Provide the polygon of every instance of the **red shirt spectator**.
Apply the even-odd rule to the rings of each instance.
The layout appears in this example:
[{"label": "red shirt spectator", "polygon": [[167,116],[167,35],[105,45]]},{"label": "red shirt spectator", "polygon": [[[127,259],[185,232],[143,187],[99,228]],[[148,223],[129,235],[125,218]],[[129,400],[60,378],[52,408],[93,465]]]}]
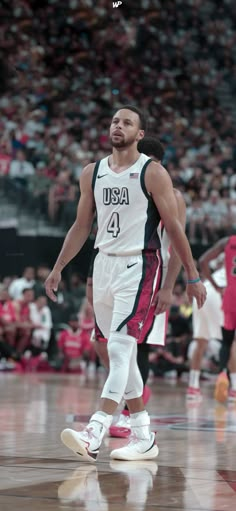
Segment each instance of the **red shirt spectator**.
[{"label": "red shirt spectator", "polygon": [[85,299],[81,307],[79,314],[79,326],[81,330],[81,335],[87,351],[91,350],[91,345],[90,341],[93,328],[94,330],[95,324],[94,315],[92,306],[89,303],[87,299]]},{"label": "red shirt spectator", "polygon": [[83,354],[85,350],[86,346],[86,338],[82,335],[82,332],[79,326],[77,317],[73,317],[69,322],[69,329],[64,330],[60,333],[58,341],[58,346],[59,348],[65,356],[71,359],[80,358]]},{"label": "red shirt spectator", "polygon": [[12,158],[11,156],[7,154],[2,154],[4,153],[0,152],[0,176],[5,176],[9,174],[10,164]]},{"label": "red shirt spectator", "polygon": [[14,322],[16,321],[16,312],[14,306],[14,304],[9,298],[8,292],[5,290],[1,292],[0,301],[0,323],[5,323],[3,324]]}]

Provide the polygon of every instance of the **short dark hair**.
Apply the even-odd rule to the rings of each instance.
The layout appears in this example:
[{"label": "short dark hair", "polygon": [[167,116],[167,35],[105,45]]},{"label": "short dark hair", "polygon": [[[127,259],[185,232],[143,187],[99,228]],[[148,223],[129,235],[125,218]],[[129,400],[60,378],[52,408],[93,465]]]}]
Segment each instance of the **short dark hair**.
[{"label": "short dark hair", "polygon": [[135,113],[139,116],[140,124],[140,129],[145,131],[147,128],[147,118],[145,114],[142,110],[135,106],[131,105],[125,105],[117,109],[118,112],[118,110],[127,109]]},{"label": "short dark hair", "polygon": [[164,153],[164,148],[159,139],[154,136],[146,136],[140,140],[139,141],[137,147],[138,151],[145,154],[149,156],[154,156],[156,160],[160,161],[163,159]]},{"label": "short dark hair", "polygon": [[31,287],[26,287],[28,288],[24,288],[22,291],[23,296],[26,292],[31,291],[34,293],[34,289]]}]

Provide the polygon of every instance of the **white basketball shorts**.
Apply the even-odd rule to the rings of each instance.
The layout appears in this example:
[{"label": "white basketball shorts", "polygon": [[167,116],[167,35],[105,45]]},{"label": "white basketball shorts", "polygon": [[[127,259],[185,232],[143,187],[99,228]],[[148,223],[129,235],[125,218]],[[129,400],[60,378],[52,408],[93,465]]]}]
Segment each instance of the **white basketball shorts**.
[{"label": "white basketball shorts", "polygon": [[193,321],[193,338],[195,339],[200,338],[208,340],[213,339],[222,339],[221,327],[223,324],[224,318],[222,308],[222,300],[220,295],[208,280],[204,284],[207,290],[207,297],[205,303],[201,309],[198,309],[197,304],[194,298],[193,305],[193,311],[192,315]]},{"label": "white basketball shorts", "polygon": [[111,332],[121,331],[135,338],[140,342],[142,330],[149,312],[154,293],[160,287],[161,279],[161,259],[158,251],[143,251],[142,254],[126,256],[119,256],[109,255],[99,252],[95,259],[93,275],[93,301],[97,330],[101,337],[108,338]]}]

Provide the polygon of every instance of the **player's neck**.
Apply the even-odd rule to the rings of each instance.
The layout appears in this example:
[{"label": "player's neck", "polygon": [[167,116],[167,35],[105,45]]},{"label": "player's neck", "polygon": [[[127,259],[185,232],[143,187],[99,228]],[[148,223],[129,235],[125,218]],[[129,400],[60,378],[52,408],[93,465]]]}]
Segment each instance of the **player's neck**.
[{"label": "player's neck", "polygon": [[140,155],[140,154],[137,150],[137,148],[130,148],[118,151],[115,147],[113,150],[112,154],[109,158],[109,165],[111,169],[117,172],[121,171],[131,166],[139,159]]}]

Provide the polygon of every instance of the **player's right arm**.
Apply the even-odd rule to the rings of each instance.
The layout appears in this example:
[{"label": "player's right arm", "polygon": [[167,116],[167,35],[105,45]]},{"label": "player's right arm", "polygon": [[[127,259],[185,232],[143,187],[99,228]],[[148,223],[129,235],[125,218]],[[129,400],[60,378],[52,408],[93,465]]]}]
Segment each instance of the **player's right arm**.
[{"label": "player's right arm", "polygon": [[[180,271],[181,267],[181,261],[178,255],[175,250],[171,249],[167,272],[165,280],[163,285],[155,297],[154,302],[157,304],[155,313],[158,314],[165,312],[170,307],[172,300],[172,294],[175,283]],[[182,193],[175,189],[174,190],[175,196],[177,204],[178,216],[180,222],[184,230],[186,225],[186,207],[184,199]]]},{"label": "player's right arm", "polygon": [[229,238],[230,237],[225,237],[220,240],[212,247],[208,250],[200,257],[199,262],[199,266],[204,277],[211,282],[211,283],[218,292],[222,292],[222,288],[217,285],[211,274],[210,266],[209,263],[213,260],[217,258],[221,253],[223,253],[228,242]]},{"label": "player's right arm", "polygon": [[[150,193],[159,212],[174,249],[177,253],[186,271],[188,280],[187,287],[187,292],[190,302],[195,296],[199,309],[203,305],[206,299],[206,290],[199,278],[188,241],[183,228],[179,220],[177,205],[171,180],[166,170],[159,163],[151,162],[147,168],[145,175],[145,184],[147,192]],[[190,282],[196,280],[197,281],[192,283]]]},{"label": "player's right arm", "polygon": [[65,266],[79,253],[90,233],[94,216],[95,208],[94,196],[92,186],[92,181],[94,168],[94,164],[90,164],[84,168],[80,178],[80,190],[81,194],[77,210],[77,215],[75,221],[67,234],[60,252],[53,269],[45,283],[46,294],[52,301],[56,301],[56,296],[54,291],[57,291],[58,285],[61,279],[61,273]]}]

